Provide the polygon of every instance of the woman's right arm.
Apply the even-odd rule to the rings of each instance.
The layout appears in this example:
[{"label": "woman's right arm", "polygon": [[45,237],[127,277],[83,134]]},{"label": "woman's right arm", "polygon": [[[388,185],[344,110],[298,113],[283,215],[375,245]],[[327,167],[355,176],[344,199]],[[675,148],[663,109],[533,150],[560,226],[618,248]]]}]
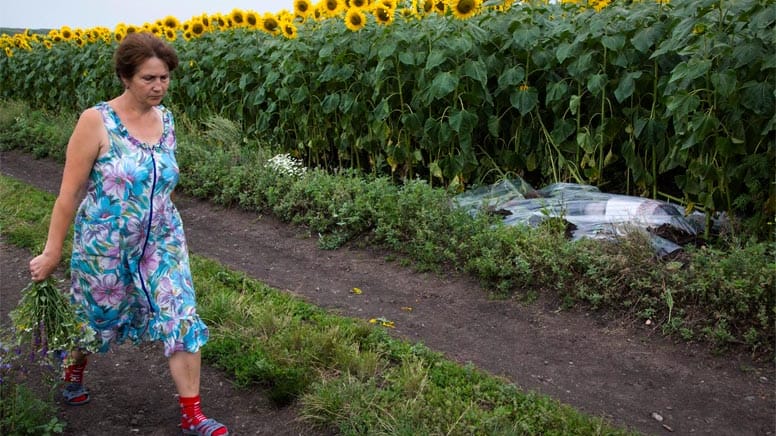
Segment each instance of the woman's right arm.
[{"label": "woman's right arm", "polygon": [[66,160],[60,190],[53,208],[48,233],[46,244],[42,253],[30,261],[30,272],[34,281],[41,281],[49,277],[61,261],[63,244],[67,233],[85,189],[92,167],[107,139],[103,125],[101,115],[96,109],[88,109],[81,114],[67,145]]}]

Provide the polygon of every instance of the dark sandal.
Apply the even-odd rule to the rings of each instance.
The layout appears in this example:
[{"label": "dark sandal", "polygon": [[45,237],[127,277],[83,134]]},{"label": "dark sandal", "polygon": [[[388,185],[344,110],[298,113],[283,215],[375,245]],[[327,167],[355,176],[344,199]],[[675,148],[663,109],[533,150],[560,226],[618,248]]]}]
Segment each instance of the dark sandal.
[{"label": "dark sandal", "polygon": [[[226,429],[226,426],[213,419],[208,418],[202,421],[194,427],[188,429],[182,428],[183,435],[204,436],[211,436],[218,430],[222,429]],[[227,432],[220,436],[229,436],[228,428]]]},{"label": "dark sandal", "polygon": [[89,390],[79,383],[69,383],[63,391],[62,394],[66,404],[75,406],[82,405],[89,403],[90,399]]}]

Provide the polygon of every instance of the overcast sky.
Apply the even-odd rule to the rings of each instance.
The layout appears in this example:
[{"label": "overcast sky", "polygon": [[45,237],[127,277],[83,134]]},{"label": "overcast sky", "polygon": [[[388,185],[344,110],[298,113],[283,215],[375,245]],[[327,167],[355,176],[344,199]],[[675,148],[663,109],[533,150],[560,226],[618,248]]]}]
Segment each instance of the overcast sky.
[{"label": "overcast sky", "polygon": [[87,28],[102,26],[113,29],[119,23],[139,25],[172,15],[182,21],[203,13],[229,13],[232,9],[253,10],[259,13],[270,12],[277,12],[282,9],[293,10],[293,0],[0,0],[0,27],[37,29],[42,28],[59,28],[65,25],[75,28]]}]

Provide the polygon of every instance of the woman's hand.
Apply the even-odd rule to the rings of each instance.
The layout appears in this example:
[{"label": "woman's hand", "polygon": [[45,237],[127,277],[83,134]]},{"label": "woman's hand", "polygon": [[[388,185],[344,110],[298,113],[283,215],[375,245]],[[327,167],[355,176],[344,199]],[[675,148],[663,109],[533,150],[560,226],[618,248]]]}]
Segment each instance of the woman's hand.
[{"label": "woman's hand", "polygon": [[42,281],[48,278],[58,266],[61,256],[55,256],[44,251],[45,252],[35,257],[30,261],[29,268],[32,280],[36,282]]}]

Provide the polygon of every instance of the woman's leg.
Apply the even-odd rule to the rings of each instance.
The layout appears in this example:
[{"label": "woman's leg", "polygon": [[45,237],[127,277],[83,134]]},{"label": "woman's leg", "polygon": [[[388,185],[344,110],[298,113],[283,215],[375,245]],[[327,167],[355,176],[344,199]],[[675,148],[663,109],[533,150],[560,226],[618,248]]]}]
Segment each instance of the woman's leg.
[{"label": "woman's leg", "polygon": [[199,396],[201,364],[201,357],[200,352],[193,353],[182,351],[177,351],[169,359],[169,365],[170,371],[178,392],[181,397],[192,397]]}]

